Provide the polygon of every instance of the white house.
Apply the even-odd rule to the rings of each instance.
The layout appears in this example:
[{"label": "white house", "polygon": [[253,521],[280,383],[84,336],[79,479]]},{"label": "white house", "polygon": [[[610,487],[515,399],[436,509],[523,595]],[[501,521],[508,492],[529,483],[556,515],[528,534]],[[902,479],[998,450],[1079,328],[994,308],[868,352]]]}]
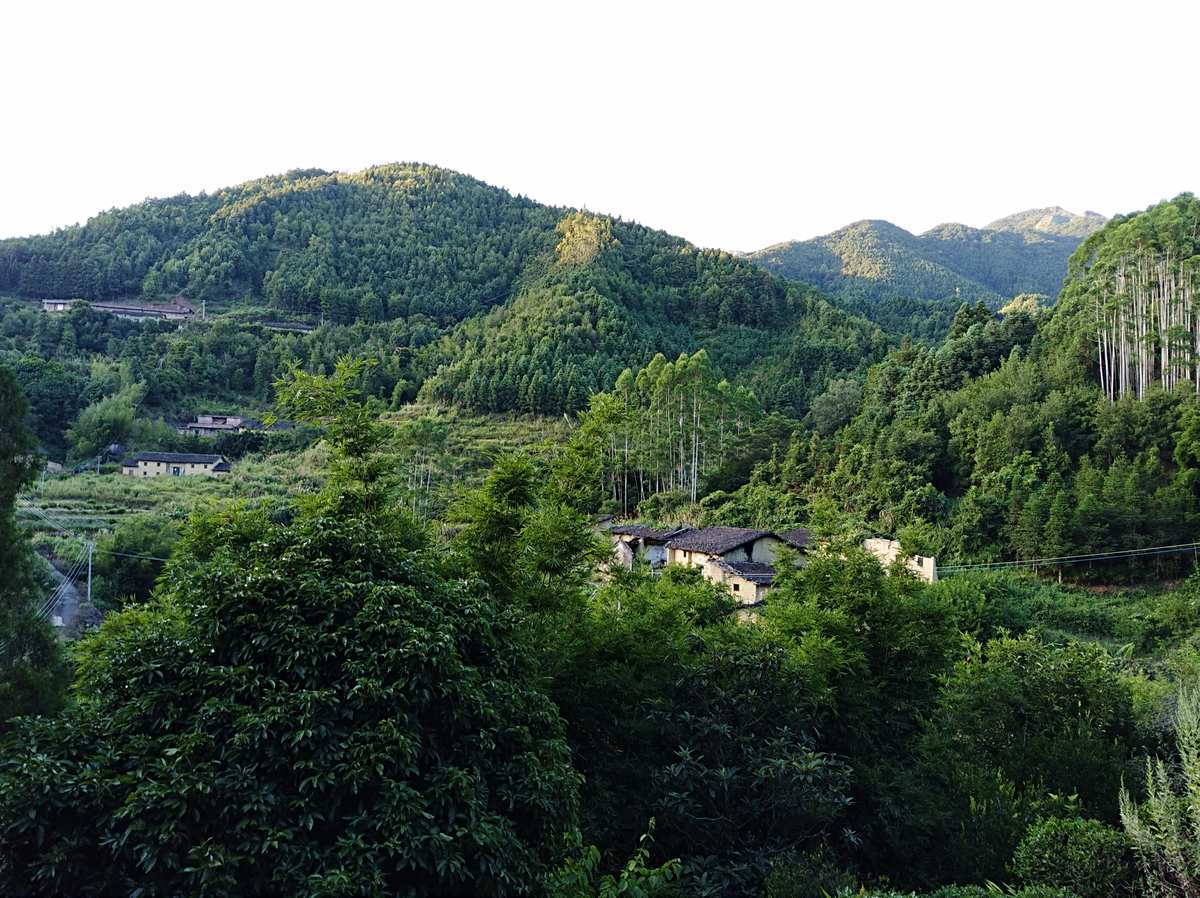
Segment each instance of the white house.
[{"label": "white house", "polygon": [[230,465],[222,455],[213,454],[152,452],[141,452],[123,461],[122,475],[138,477],[205,475],[220,476],[230,471]]}]

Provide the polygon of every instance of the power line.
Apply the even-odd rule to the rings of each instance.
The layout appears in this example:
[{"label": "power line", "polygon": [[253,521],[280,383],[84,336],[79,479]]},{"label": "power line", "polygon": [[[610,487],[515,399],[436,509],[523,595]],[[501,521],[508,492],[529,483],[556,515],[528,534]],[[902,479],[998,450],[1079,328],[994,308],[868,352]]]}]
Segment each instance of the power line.
[{"label": "power line", "polygon": [[85,548],[80,554],[75,563],[46,601],[36,615],[39,619],[45,619],[49,617],[55,607],[67,593],[72,586],[73,582],[81,573],[87,557],[87,551]]},{"label": "power line", "polygon": [[[44,509],[27,502],[21,501],[20,507],[31,512],[57,532],[63,535],[87,540],[84,535],[74,530],[70,529],[68,525],[61,521],[46,514]],[[95,545],[95,551],[100,553],[140,559],[167,562],[169,558],[136,553],[124,552]]]},{"label": "power line", "polygon": [[1200,542],[1191,543],[1134,549],[1105,551],[1092,553],[1021,560],[971,564],[954,564],[938,567],[938,574],[1020,567],[1066,565],[1094,561],[1118,560],[1149,556],[1200,551]]}]

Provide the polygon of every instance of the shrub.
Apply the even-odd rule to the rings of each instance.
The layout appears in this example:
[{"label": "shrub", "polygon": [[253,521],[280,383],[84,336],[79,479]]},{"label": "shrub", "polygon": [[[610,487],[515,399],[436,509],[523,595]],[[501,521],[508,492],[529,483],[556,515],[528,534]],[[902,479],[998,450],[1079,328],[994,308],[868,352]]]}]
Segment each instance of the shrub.
[{"label": "shrub", "polygon": [[1012,866],[1014,875],[1024,883],[1039,883],[1069,888],[1081,898],[1109,898],[1127,893],[1132,882],[1133,872],[1128,841],[1123,833],[1096,820],[1050,818],[1039,821],[1031,826],[1015,852]]},{"label": "shrub", "polygon": [[782,856],[775,861],[765,881],[765,898],[808,898],[825,895],[839,895],[844,892],[853,893],[856,889],[857,879],[839,867],[827,851],[813,851],[803,854]]}]

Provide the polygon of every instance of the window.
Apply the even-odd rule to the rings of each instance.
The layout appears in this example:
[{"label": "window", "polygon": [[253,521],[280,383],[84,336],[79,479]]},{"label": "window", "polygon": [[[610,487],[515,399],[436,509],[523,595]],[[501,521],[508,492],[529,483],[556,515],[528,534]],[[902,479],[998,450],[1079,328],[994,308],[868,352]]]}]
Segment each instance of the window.
[{"label": "window", "polygon": [[732,584],[732,589],[734,593],[740,592],[740,584],[736,583]]},{"label": "window", "polygon": [[172,476],[179,476],[183,473],[181,467],[177,466],[173,466],[171,470]]}]

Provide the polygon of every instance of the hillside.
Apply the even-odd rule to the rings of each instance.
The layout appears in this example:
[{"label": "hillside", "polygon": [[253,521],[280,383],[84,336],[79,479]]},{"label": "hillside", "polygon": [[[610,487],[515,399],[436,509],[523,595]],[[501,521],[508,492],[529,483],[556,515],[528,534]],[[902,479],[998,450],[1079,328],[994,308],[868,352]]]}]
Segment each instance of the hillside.
[{"label": "hillside", "polygon": [[1026,232],[1030,231],[1083,239],[1103,228],[1107,220],[1105,216],[1087,210],[1082,216],[1072,213],[1058,206],[1044,208],[1029,210],[1004,217],[985,225],[984,230],[992,230]]},{"label": "hillside", "polygon": [[[393,402],[417,395],[485,410],[557,413],[581,408],[592,393],[610,387],[624,367],[645,365],[658,351],[672,357],[707,347],[730,379],[754,387],[768,404],[799,414],[828,378],[858,370],[886,352],[887,338],[877,327],[835,308],[810,288],[787,283],[728,253],[702,250],[660,231],[601,215],[544,206],[458,173],[426,165],[394,164],[350,174],[300,170],[197,196],[183,195],[101,213],[85,224],[38,237],[0,241],[0,291],[27,298],[68,297],[182,296],[204,301],[219,320],[206,328],[198,322],[177,334],[76,316],[68,334],[43,330],[42,356],[63,337],[62,356],[85,347],[127,359],[136,381],[147,383],[149,404],[220,394],[260,402],[290,361],[327,365],[340,353],[371,354],[381,361],[375,394]],[[255,316],[305,320],[325,326],[306,338],[281,337],[250,325]],[[214,365],[190,361],[198,349],[214,359],[237,355],[236,373],[210,377]],[[8,328],[15,335],[34,325],[27,322]],[[172,377],[162,361],[178,363]]]},{"label": "hillside", "polygon": [[952,315],[962,301],[984,301],[994,306],[1024,292],[1056,296],[1066,273],[1068,259],[1081,240],[1105,222],[1099,215],[1074,216],[1056,207],[1023,212],[997,221],[982,229],[946,223],[917,236],[887,221],[863,220],[824,236],[808,240],[781,243],[750,254],[749,258],[771,272],[813,285],[844,300],[850,307],[892,330],[924,336],[940,336],[949,326]]}]

